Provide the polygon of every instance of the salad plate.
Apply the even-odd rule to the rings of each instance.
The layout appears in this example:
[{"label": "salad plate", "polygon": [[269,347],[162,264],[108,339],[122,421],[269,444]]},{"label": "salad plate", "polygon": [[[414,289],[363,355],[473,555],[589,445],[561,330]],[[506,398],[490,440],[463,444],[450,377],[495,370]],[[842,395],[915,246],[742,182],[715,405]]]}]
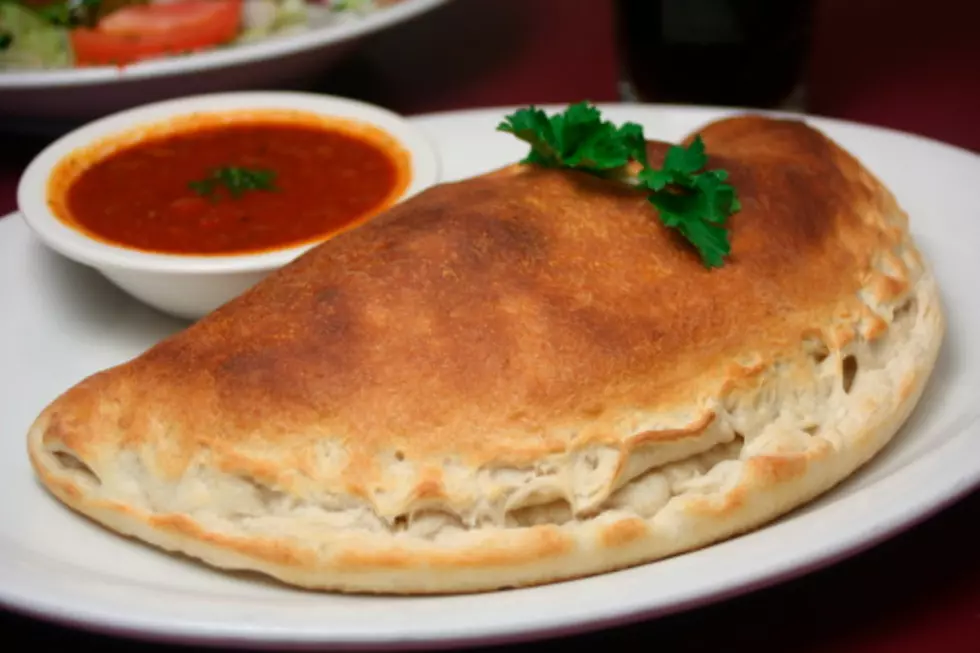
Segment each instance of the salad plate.
[{"label": "salad plate", "polygon": [[[441,648],[557,636],[663,615],[732,596],[804,574],[872,546],[935,513],[980,485],[980,415],[975,396],[980,384],[980,312],[973,287],[980,263],[973,250],[980,242],[972,185],[980,173],[980,156],[924,138],[849,123],[806,118],[857,156],[889,186],[910,215],[912,232],[939,279],[948,318],[947,336],[937,365],[917,409],[889,446],[864,468],[818,500],[757,531],[699,550],[619,572],[541,587],[471,595],[410,598],[347,596],[294,590],[246,575],[224,574],[116,536],[64,508],[35,482],[25,450],[25,435],[36,414],[58,394],[92,372],[129,359],[188,323],[158,313],[124,294],[96,272],[68,261],[36,241],[19,215],[0,220],[0,292],[8,318],[0,322],[0,489],[14,499],[0,504],[0,603],[12,609],[90,629],[155,640],[252,648]],[[425,116],[412,119],[436,143],[445,182],[483,173],[519,159],[526,151],[520,142],[494,130],[509,107]],[[612,122],[639,122],[649,138],[673,140],[729,112],[713,109],[611,105],[600,108]]]},{"label": "salad plate", "polygon": [[[128,38],[134,34],[145,43],[140,50],[121,46],[102,36],[98,22],[92,28],[66,9],[44,13],[24,4],[56,2],[55,7],[83,6],[92,3],[126,3],[130,0],[0,0],[0,118],[6,127],[51,130],[52,126],[76,123],[144,103],[200,93],[265,88],[302,88],[324,73],[363,36],[393,27],[445,4],[448,0],[179,0],[153,1],[165,6],[180,6],[185,12],[168,11],[175,15],[126,14],[126,6],[102,20],[115,19]],[[171,23],[181,27],[172,34],[159,26]],[[146,24],[153,26],[147,38],[138,33]],[[223,20],[232,32],[222,31]],[[224,13],[211,6],[224,5]],[[137,12],[147,7],[137,2]]]}]

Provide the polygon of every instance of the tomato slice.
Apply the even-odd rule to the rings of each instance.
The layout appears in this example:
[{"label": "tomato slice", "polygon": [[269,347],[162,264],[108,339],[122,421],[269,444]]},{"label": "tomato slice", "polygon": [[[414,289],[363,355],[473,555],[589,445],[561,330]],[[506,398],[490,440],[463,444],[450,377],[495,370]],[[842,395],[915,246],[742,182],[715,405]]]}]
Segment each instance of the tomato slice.
[{"label": "tomato slice", "polygon": [[178,0],[166,3],[127,6],[108,15],[94,28],[79,28],[71,31],[71,40],[77,65],[123,65],[142,60],[197,51],[216,46],[234,39],[240,30],[242,9],[242,0]]}]

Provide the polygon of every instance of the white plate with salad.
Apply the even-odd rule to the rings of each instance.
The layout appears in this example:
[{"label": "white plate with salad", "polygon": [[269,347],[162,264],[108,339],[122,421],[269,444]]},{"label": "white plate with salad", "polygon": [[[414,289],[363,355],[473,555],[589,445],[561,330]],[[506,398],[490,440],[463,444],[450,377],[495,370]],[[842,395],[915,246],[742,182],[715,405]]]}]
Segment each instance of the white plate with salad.
[{"label": "white plate with salad", "polygon": [[207,92],[262,88],[287,88],[305,85],[327,70],[359,37],[396,25],[443,4],[448,0],[0,0],[0,118],[10,126],[12,120],[41,124],[86,120],[131,106],[170,97]]}]

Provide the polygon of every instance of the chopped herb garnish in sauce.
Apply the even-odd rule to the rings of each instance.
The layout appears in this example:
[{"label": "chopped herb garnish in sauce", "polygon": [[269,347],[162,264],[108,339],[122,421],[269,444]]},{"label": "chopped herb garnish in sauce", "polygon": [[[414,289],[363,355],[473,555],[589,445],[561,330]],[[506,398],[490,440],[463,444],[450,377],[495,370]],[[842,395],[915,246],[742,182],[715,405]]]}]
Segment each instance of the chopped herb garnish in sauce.
[{"label": "chopped herb garnish in sauce", "polygon": [[734,187],[726,182],[729,173],[723,170],[704,170],[708,160],[703,142],[699,134],[689,147],[671,146],[660,169],[648,165],[642,127],[630,121],[618,127],[602,118],[598,109],[585,101],[570,106],[562,113],[549,116],[543,111],[532,106],[505,117],[498,130],[510,133],[530,144],[532,149],[522,162],[546,167],[574,169],[607,178],[622,178],[615,174],[632,161],[642,165],[634,183],[649,192],[648,201],[657,208],[662,224],[678,232],[698,250],[704,264],[709,268],[722,266],[724,257],[730,253],[729,233],[723,224],[729,216],[739,211],[741,207]]},{"label": "chopped herb garnish in sauce", "polygon": [[213,169],[210,175],[204,179],[190,182],[189,187],[198,195],[211,199],[217,199],[219,189],[223,188],[231,197],[236,199],[251,191],[275,191],[275,171],[260,169],[253,169],[242,167],[227,166]]},{"label": "chopped herb garnish in sauce", "polygon": [[205,117],[187,128],[176,127],[105,155],[99,147],[85,148],[76,155],[81,174],[68,175],[69,167],[54,175],[51,193],[61,199],[59,217],[106,241],[142,251],[188,255],[239,254],[274,250],[316,242],[366,221],[399,199],[411,182],[411,160],[395,141],[318,120],[283,118],[278,112],[256,111],[250,119],[228,121],[223,114]]}]

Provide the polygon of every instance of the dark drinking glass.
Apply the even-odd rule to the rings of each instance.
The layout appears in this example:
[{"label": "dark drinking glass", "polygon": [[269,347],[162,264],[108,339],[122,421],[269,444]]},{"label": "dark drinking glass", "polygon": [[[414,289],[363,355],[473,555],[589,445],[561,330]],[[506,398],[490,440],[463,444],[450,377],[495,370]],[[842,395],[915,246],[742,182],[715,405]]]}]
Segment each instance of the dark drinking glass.
[{"label": "dark drinking glass", "polygon": [[619,48],[627,91],[634,99],[667,103],[702,104],[768,108],[785,107],[800,108],[803,78],[811,33],[812,0],[616,0]]}]

